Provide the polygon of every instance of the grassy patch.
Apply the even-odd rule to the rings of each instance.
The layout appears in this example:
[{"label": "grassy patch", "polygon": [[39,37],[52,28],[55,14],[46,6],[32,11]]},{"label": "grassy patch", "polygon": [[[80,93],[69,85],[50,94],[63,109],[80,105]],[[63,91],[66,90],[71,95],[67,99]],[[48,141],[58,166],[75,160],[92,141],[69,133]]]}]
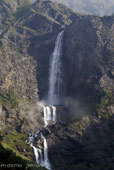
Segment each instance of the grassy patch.
[{"label": "grassy patch", "polygon": [[20,26],[21,28],[29,31],[35,33],[39,33],[37,31],[30,28],[26,26]]},{"label": "grassy patch", "polygon": [[[31,148],[25,141],[26,141],[27,136],[24,134],[19,133],[12,131],[9,132],[9,133],[5,131],[0,131],[0,151],[1,155],[0,164],[21,164],[22,166],[22,168],[20,169],[25,170],[26,168],[26,166],[27,164],[34,165],[33,167],[28,168],[28,170],[47,170],[44,168],[35,166],[35,162],[34,163],[31,159],[24,155],[24,151],[27,147],[27,150]],[[15,170],[19,168],[17,168],[7,168],[10,170]]]},{"label": "grassy patch", "polygon": [[33,10],[35,9],[30,9],[31,11],[32,12],[44,17],[49,20],[51,21],[55,21],[45,13],[44,13],[37,11]]},{"label": "grassy patch", "polygon": [[58,11],[65,17],[70,17],[71,14],[69,10],[62,7],[60,7],[57,5],[55,5],[55,9],[58,13]]},{"label": "grassy patch", "polygon": [[9,106],[13,108],[17,107],[19,102],[18,99],[12,94],[10,93],[6,95],[0,95],[0,104],[4,106],[4,107]]},{"label": "grassy patch", "polygon": [[26,142],[25,141],[27,136],[23,134],[12,131],[9,133],[3,133],[2,140],[2,146],[3,144],[4,148],[8,148],[13,150],[16,151],[18,147],[19,148],[24,148],[26,146]]}]

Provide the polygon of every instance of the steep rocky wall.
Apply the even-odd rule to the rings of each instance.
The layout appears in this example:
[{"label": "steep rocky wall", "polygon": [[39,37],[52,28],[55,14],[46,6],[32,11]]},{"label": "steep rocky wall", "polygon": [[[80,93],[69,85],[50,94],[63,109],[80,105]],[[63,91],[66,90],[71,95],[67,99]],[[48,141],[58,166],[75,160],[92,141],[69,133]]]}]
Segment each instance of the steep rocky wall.
[{"label": "steep rocky wall", "polygon": [[[0,39],[0,69],[1,73],[0,78],[0,100],[1,108],[0,112],[1,122],[2,125],[1,129],[15,129],[22,132],[34,130],[42,125],[42,110],[37,104],[40,94],[40,100],[45,97],[48,89],[49,65],[50,57],[53,51],[57,34],[64,28],[65,24],[69,24],[70,20],[67,16],[63,15],[61,11],[62,11],[63,7],[59,7],[56,5],[50,3],[52,2],[45,2],[39,1],[34,4],[20,8],[20,4],[13,10],[9,4],[9,10],[11,10],[11,13],[2,11],[4,14],[4,19],[2,23]],[[54,16],[49,16],[52,10],[54,11]],[[58,16],[60,19],[59,21]],[[2,3],[5,4],[5,2]]]},{"label": "steep rocky wall", "polygon": [[110,117],[110,119],[102,119],[100,120],[95,117],[92,117],[84,116],[81,121],[76,121],[63,125],[59,125],[52,129],[51,127],[51,133],[48,137],[49,155],[50,160],[52,164],[53,169],[56,170],[85,170],[83,169],[92,170],[97,170],[95,169],[101,170],[101,169],[105,170],[109,170],[113,169],[113,146],[112,141],[114,138],[113,131],[114,117]]},{"label": "steep rocky wall", "polygon": [[66,67],[65,71],[67,88],[67,95],[69,96],[80,97],[92,100],[92,95],[94,99],[96,102],[99,98],[101,92],[102,94],[102,89],[107,89],[113,96],[114,92],[113,86],[114,80],[113,73],[114,69],[113,48],[113,43],[114,39],[113,35],[114,33],[113,29],[114,19],[113,17],[106,17],[102,18],[96,17],[85,16],[83,17],[78,17],[75,22],[74,22],[69,26],[66,29],[65,34],[64,47],[63,51],[65,52],[63,58],[63,63]]}]

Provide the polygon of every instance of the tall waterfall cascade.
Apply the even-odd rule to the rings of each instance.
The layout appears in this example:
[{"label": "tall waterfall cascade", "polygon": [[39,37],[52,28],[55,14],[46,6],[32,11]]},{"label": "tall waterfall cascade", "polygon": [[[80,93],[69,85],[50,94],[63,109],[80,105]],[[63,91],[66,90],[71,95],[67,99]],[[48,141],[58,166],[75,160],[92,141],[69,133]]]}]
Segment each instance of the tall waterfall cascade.
[{"label": "tall waterfall cascade", "polygon": [[[44,127],[45,129],[48,125],[52,124],[56,124],[57,120],[56,109],[55,105],[59,105],[60,103],[60,86],[62,81],[61,78],[61,62],[62,46],[62,42],[64,31],[61,31],[58,35],[55,43],[55,47],[52,55],[50,59],[50,63],[49,78],[49,86],[47,99],[46,102],[50,105],[44,106],[43,107],[43,111]],[[30,142],[32,148],[33,148],[36,161],[36,163],[42,166],[43,166],[49,170],[52,170],[48,155],[48,148],[47,141],[43,134],[42,134],[40,130],[33,134],[30,134],[29,140],[29,144]],[[42,150],[39,148],[37,148],[34,146],[33,145],[35,137],[37,137],[39,134],[43,141],[43,150]]]},{"label": "tall waterfall cascade", "polygon": [[[30,134],[29,139],[29,143],[33,149],[36,161],[36,163],[50,170],[52,170],[50,162],[48,156],[48,148],[47,141],[43,134],[42,134],[40,130],[38,131],[35,132],[37,133]],[[43,108],[44,118],[43,116],[44,120],[44,128],[45,128],[49,125],[50,121],[55,124],[56,122],[56,107],[54,106],[44,106]],[[43,150],[41,150],[40,148],[36,148],[33,144],[34,142],[34,140],[39,134],[43,140]]]},{"label": "tall waterfall cascade", "polygon": [[61,60],[62,48],[62,44],[64,43],[62,43],[64,32],[65,31],[62,31],[58,34],[57,39],[55,45],[55,47],[52,55],[50,59],[50,63],[49,78],[49,89],[48,93],[47,100],[50,105],[56,105],[60,104],[60,86],[62,81],[61,74]]},{"label": "tall waterfall cascade", "polygon": [[[48,169],[48,170],[52,170],[51,167],[51,166],[48,156],[48,147],[46,138],[44,137],[42,133],[39,132],[38,134],[37,132],[33,134],[30,134],[29,139],[28,145],[29,143],[33,149],[36,161],[36,163]],[[43,140],[43,150],[40,149],[34,146],[33,147],[34,140],[37,134],[37,136],[40,135]]]},{"label": "tall waterfall cascade", "polygon": [[49,122],[53,122],[51,123],[56,124],[56,107],[54,106],[45,106],[43,107],[44,117],[44,127],[47,127]]},{"label": "tall waterfall cascade", "polygon": [[46,139],[42,134],[42,137],[44,141],[44,165],[47,169],[51,170],[51,166],[48,156],[48,147]]}]

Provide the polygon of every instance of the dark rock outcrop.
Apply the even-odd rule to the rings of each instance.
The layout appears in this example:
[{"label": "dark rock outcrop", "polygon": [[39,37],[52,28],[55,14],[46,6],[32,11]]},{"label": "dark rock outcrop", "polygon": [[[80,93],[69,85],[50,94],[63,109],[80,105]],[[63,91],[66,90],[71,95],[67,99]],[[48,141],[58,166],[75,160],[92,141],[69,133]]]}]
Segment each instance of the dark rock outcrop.
[{"label": "dark rock outcrop", "polygon": [[113,96],[114,92],[114,87],[113,89],[114,80],[113,76],[114,68],[113,45],[114,38],[113,37],[114,30],[113,32],[114,18],[112,17],[106,17],[102,18],[89,16],[85,16],[83,17],[77,17],[75,22],[74,22],[69,26],[67,28],[65,32],[64,48],[63,65],[65,65],[66,85],[67,91],[67,95],[70,96],[78,97],[87,98],[84,100],[89,100],[94,102],[95,103],[100,97],[103,90],[103,89],[107,89]]},{"label": "dark rock outcrop", "polygon": [[112,142],[114,139],[113,131],[114,117],[110,117],[109,119],[103,119],[99,120],[94,117],[90,117],[86,116],[80,121],[75,121],[71,123],[63,125],[59,125],[53,129],[51,127],[51,135],[48,136],[49,153],[49,157],[52,164],[53,169],[56,170],[81,170],[85,169],[90,170],[97,170],[95,169],[102,170],[100,169],[107,170],[112,170],[113,168],[113,146]]}]

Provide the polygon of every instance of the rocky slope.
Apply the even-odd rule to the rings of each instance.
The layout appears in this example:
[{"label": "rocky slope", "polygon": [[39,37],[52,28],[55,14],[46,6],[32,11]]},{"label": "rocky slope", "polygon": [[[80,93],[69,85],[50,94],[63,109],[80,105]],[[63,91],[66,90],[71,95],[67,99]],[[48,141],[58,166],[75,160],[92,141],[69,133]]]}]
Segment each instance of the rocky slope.
[{"label": "rocky slope", "polygon": [[114,139],[113,133],[114,125],[113,127],[114,121],[114,117],[111,117],[107,119],[102,119],[100,120],[95,117],[82,116],[84,117],[79,121],[79,120],[71,122],[67,124],[59,125],[52,129],[51,127],[51,134],[48,136],[49,150],[50,159],[52,163],[53,169],[56,170],[60,169],[61,170],[65,169],[66,170],[85,170],[83,169],[90,170],[102,170],[100,169],[107,170],[112,170],[113,168],[113,146],[112,142]]},{"label": "rocky slope", "polygon": [[69,26],[67,28],[65,32],[65,38],[64,49],[63,49],[65,52],[63,58],[63,63],[68,67],[66,68],[65,72],[67,76],[67,84],[66,82],[68,96],[77,96],[84,98],[85,95],[86,99],[86,100],[90,98],[91,101],[93,95],[94,104],[95,102],[96,104],[95,100],[99,100],[100,96],[104,94],[106,89],[113,97],[114,93],[114,87],[113,89],[114,80],[114,67],[113,48],[114,36],[113,38],[114,30],[113,32],[114,21],[114,17],[102,17],[104,18],[94,17],[85,16],[83,17],[77,17],[76,21]]},{"label": "rocky slope", "polygon": [[[12,0],[12,6],[8,5],[8,1],[1,1],[0,6],[1,11],[0,15],[2,19],[0,25],[0,77],[0,129],[3,133],[4,129],[9,134],[11,130],[27,134],[43,126],[42,105],[39,101],[45,98],[48,90],[49,62],[55,43],[56,37],[61,30],[65,29],[63,42],[62,65],[63,80],[62,85],[62,93],[65,106],[69,110],[65,109],[61,112],[62,122],[55,126],[46,132],[49,146],[49,153],[50,159],[55,170],[58,168],[59,170],[74,169],[82,170],[84,169],[99,170],[103,169],[112,170],[112,156],[113,122],[114,106],[113,102],[114,90],[114,47],[113,49],[114,41],[114,16],[106,17],[84,16],[75,13],[68,9],[63,5],[58,5],[49,1],[43,1],[39,0],[33,4],[23,3],[26,1],[20,1],[22,6],[16,0],[14,5],[14,1]],[[31,159],[31,155],[32,151],[24,145],[23,147],[29,151],[29,155],[24,154]],[[16,142],[14,139],[12,147],[16,146]],[[20,145],[16,149],[21,152]],[[4,139],[8,138],[6,133],[6,137],[3,135]],[[50,130],[52,134],[48,134]],[[7,143],[5,139],[5,144]]]},{"label": "rocky slope", "polygon": [[[20,4],[12,9],[10,5],[8,6],[11,12],[4,13],[4,19],[1,23],[1,26],[3,26],[3,31],[1,28],[0,51],[0,58],[1,56],[0,67],[1,74],[0,81],[0,90],[1,98],[0,96],[1,109],[1,113],[0,115],[2,119],[1,122],[2,123],[1,130],[11,126],[11,128],[26,131],[27,127],[24,126],[28,121],[29,131],[32,127],[31,122],[39,119],[35,113],[36,109],[41,118],[41,111],[39,112],[37,108],[37,103],[39,99],[38,92],[38,88],[41,98],[46,92],[48,78],[49,58],[52,52],[54,45],[55,40],[58,32],[71,22],[70,18],[64,14],[64,10],[69,16],[72,14],[70,10],[62,6],[57,6],[55,3],[38,1],[38,2],[32,5],[27,5],[20,9]],[[4,8],[6,8],[6,1],[3,0]],[[34,117],[30,116],[28,112],[35,114]],[[14,125],[12,127],[10,122]]]},{"label": "rocky slope", "polygon": [[[25,138],[21,139],[22,145],[18,147],[17,140],[19,139],[13,141],[13,136],[9,136],[8,140],[4,140],[10,132],[15,131],[27,134],[34,131],[39,128],[43,125],[42,111],[42,107],[40,103],[38,103],[40,94],[40,98],[46,93],[48,85],[47,84],[48,74],[49,58],[53,50],[54,45],[57,34],[62,29],[71,22],[70,18],[64,14],[64,9],[69,16],[73,13],[70,10],[62,6],[58,6],[52,2],[44,3],[40,1],[32,5],[25,4],[24,2],[22,7],[17,2],[11,1],[1,1],[0,5],[1,9],[0,16],[1,14],[0,45],[0,104],[0,124],[1,136],[2,140],[1,143],[4,148],[7,149],[13,150],[13,152],[19,152],[19,154],[26,157],[30,159],[34,159],[35,158],[30,156],[33,155],[32,149],[28,148],[24,143]],[[42,83],[47,85],[43,88]],[[3,138],[1,133],[5,134]],[[18,138],[18,134],[14,137]],[[25,151],[20,148],[25,148]],[[51,16],[51,10],[53,14]],[[6,156],[4,159],[8,159]],[[13,156],[17,159],[14,154]],[[44,49],[46,51],[44,54]],[[0,161],[3,163],[3,160]],[[2,150],[1,146],[0,150]],[[46,65],[43,64],[46,63]]]}]

